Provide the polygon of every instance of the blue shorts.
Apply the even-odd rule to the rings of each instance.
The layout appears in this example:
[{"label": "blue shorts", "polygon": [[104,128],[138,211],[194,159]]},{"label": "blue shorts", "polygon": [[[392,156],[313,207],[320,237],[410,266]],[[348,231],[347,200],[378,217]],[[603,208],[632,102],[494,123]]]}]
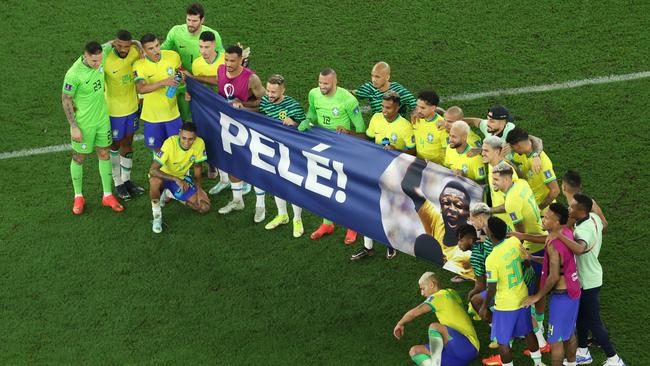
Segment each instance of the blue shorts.
[{"label": "blue shorts", "polygon": [[144,134],[145,144],[148,148],[155,149],[159,149],[167,138],[174,135],[178,135],[182,125],[182,121],[180,117],[173,120],[165,122],[159,122],[153,123],[144,121]]},{"label": "blue shorts", "polygon": [[165,180],[163,184],[162,189],[167,189],[173,194],[175,198],[179,201],[185,202],[194,195],[197,191],[197,189],[193,182],[191,178],[186,176],[184,179],[190,186],[187,191],[183,191],[174,180]]},{"label": "blue shorts", "polygon": [[554,343],[568,341],[573,334],[576,326],[577,316],[579,307],[580,299],[571,299],[566,292],[562,293],[552,293],[550,300],[549,308],[548,331],[547,335],[549,343]]},{"label": "blue shorts", "polygon": [[533,331],[530,309],[527,307],[516,310],[508,311],[493,310],[492,322],[491,339],[501,345],[509,345],[510,340],[513,338],[524,336]]},{"label": "blue shorts", "polygon": [[131,135],[137,130],[139,126],[139,122],[138,118],[139,114],[137,111],[129,115],[121,117],[109,117],[111,126],[112,134],[112,139],[115,141],[120,141],[127,135]]},{"label": "blue shorts", "polygon": [[[448,326],[446,326],[449,336],[447,345],[444,346],[441,357],[441,365],[448,366],[466,366],[478,356],[478,351],[466,336],[452,328]],[[426,349],[430,351],[429,344],[425,344]]]},{"label": "blue shorts", "polygon": [[[539,263],[531,260],[530,262],[532,267],[535,272],[536,276],[536,280],[541,278],[542,267],[542,263]],[[536,256],[543,257],[544,255],[544,249],[543,249],[531,254],[532,256]]]}]

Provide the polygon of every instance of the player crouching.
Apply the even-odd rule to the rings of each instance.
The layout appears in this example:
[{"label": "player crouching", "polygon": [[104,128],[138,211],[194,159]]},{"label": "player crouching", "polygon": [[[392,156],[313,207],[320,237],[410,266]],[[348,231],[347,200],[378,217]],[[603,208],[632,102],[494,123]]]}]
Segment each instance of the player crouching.
[{"label": "player crouching", "polygon": [[[202,168],[201,163],[207,160],[204,141],[196,135],[196,127],[191,121],[182,125],[179,135],[173,135],[166,139],[159,152],[155,153],[149,173],[150,179],[150,196],[152,205],[153,221],[152,230],[156,233],[162,232],[162,217],[160,197],[163,190],[168,189],[176,199],[199,213],[207,213],[211,206],[209,198],[201,186]],[[194,167],[194,182],[188,174],[190,167]]]}]

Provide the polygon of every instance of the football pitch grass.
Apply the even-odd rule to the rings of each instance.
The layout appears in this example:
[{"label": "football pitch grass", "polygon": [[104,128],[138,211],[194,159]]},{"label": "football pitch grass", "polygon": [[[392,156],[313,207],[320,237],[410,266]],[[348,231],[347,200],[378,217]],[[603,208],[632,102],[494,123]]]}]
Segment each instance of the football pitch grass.
[{"label": "football pitch grass", "polygon": [[[452,274],[402,253],[389,262],[379,245],[376,257],[353,264],[348,258],[360,245],[344,248],[342,226],[331,236],[314,243],[307,237],[321,219],[304,212],[305,237],[293,240],[288,225],[271,232],[253,223],[254,195],[246,196],[246,211],[224,216],[216,212],[231,196],[224,192],[212,200],[213,211],[202,217],[173,202],[164,209],[165,231],[159,235],[152,234],[150,202],[143,196],[129,202],[121,215],[100,206],[101,190],[94,156],[85,165],[84,190],[88,206],[82,217],[71,215],[72,191],[69,174],[69,152],[1,160],[0,264],[0,364],[69,364],[408,365],[408,347],[426,341],[426,326],[436,318],[429,314],[406,326],[406,336],[396,342],[391,330],[403,313],[420,302],[417,280],[424,271],[432,270],[464,297],[472,284],[451,285]],[[650,70],[650,3],[633,1],[531,3],[524,1],[500,2],[491,7],[477,2],[277,2],[206,2],[207,24],[220,32],[226,45],[239,41],[253,49],[251,64],[264,81],[271,73],[283,73],[288,83],[287,93],[305,104],[308,90],[317,85],[318,70],[329,65],[337,69],[340,86],[353,88],[367,80],[374,61],[385,60],[393,67],[392,79],[415,91],[431,87],[443,96],[566,81]],[[647,261],[643,245],[650,235],[646,217],[650,194],[650,158],[648,154],[650,78],[549,92],[494,97],[458,102],[468,116],[482,116],[495,101],[511,108],[517,124],[542,139],[558,175],[571,168],[582,172],[586,192],[596,199],[610,222],[600,256],[605,275],[600,310],[617,349],[628,365],[641,365],[647,337]],[[63,76],[88,40],[106,41],[120,28],[130,29],[137,38],[150,30],[163,38],[170,26],[183,22],[185,3],[168,1],[142,4],[113,1],[99,3],[11,1],[1,4],[4,23],[0,60],[4,89],[0,104],[5,135],[0,142],[0,153],[69,142],[69,130],[59,102]],[[145,185],[150,156],[140,142],[135,144],[134,180]],[[475,322],[481,344],[480,358],[488,355],[489,328],[483,322]],[[521,353],[523,342],[515,342],[515,364],[532,364]],[[267,221],[276,213],[272,198],[267,195]],[[593,348],[594,364],[604,361],[602,350]]]}]

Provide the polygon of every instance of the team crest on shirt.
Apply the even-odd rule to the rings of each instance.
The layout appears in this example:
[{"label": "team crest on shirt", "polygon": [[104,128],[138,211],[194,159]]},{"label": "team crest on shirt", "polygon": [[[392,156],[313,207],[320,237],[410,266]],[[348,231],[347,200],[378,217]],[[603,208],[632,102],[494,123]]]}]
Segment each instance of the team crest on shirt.
[{"label": "team crest on shirt", "polygon": [[552,174],[550,170],[546,170],[544,173],[544,176],[547,178],[551,178],[552,176]]},{"label": "team crest on shirt", "polygon": [[149,137],[148,140],[148,144],[149,146],[153,146],[155,143],[155,138],[153,137]]},{"label": "team crest on shirt", "polygon": [[173,69],[172,67],[168,67],[167,70],[168,75],[171,76],[173,75]]},{"label": "team crest on shirt", "polygon": [[283,120],[287,118],[287,111],[280,111],[278,115],[278,118],[281,120]]},{"label": "team crest on shirt", "polygon": [[332,113],[334,117],[339,116],[340,112],[340,110],[336,107],[335,106],[332,110]]},{"label": "team crest on shirt", "polygon": [[433,134],[432,133],[428,133],[427,137],[427,141],[430,143],[433,142],[434,138]]},{"label": "team crest on shirt", "polygon": [[462,167],[462,169],[461,169],[463,173],[467,173],[468,171],[469,170],[467,165],[465,164],[463,164]]},{"label": "team crest on shirt", "polygon": [[391,141],[397,141],[397,135],[396,133],[392,133],[390,137]]}]

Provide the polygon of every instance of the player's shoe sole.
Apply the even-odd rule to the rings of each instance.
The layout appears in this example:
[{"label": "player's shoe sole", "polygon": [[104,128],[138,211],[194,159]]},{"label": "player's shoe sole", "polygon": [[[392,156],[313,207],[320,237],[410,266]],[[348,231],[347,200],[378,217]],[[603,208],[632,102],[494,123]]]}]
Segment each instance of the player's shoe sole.
[{"label": "player's shoe sole", "polygon": [[288,224],[289,222],[289,218],[288,214],[284,214],[286,215],[278,215],[271,220],[270,222],[265,225],[265,229],[268,230],[272,230],[276,228],[281,225]]},{"label": "player's shoe sole", "polygon": [[84,197],[75,197],[74,199],[72,212],[76,215],[80,215],[83,214],[85,207],[85,201]]},{"label": "player's shoe sole", "polygon": [[117,212],[121,212],[124,211],[124,208],[117,200],[114,195],[110,195],[108,196],[104,196],[102,199],[102,205],[106,207],[110,207],[113,211]]}]

